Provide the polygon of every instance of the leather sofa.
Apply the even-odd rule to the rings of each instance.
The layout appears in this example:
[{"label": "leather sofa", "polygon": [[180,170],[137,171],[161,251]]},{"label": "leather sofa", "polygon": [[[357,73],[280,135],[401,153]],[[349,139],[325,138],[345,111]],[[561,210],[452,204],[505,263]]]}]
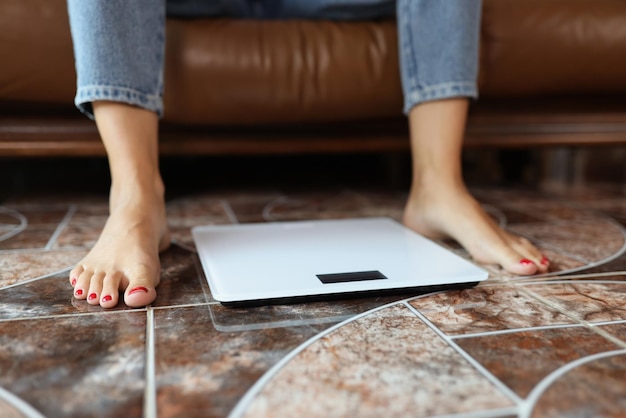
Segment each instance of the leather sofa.
[{"label": "leather sofa", "polygon": [[[408,149],[407,126],[402,110],[395,21],[354,22],[233,20],[225,19],[167,19],[165,115],[161,127],[161,152],[167,155],[304,153],[311,152],[376,152]],[[626,0],[484,0],[479,80],[480,98],[472,103],[465,144],[469,147],[527,147],[569,145],[626,144]],[[1,0],[0,5],[0,157],[104,155],[94,124],[74,108],[75,73],[65,0]]]}]

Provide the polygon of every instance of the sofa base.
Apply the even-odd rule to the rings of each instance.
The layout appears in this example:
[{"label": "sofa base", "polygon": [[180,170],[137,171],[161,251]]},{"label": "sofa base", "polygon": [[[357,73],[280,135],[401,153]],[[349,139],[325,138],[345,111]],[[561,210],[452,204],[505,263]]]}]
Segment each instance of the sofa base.
[{"label": "sofa base", "polygon": [[[390,120],[362,121],[308,125],[252,126],[196,126],[162,125],[160,151],[162,155],[239,155],[262,154],[330,153],[405,151],[409,149],[408,131],[404,117]],[[480,101],[473,104],[470,113],[465,143],[466,147],[523,148],[553,146],[577,146],[626,144],[626,104],[614,99],[597,99],[583,100],[536,100]],[[33,116],[22,111],[0,117],[0,157],[69,156],[104,156],[105,152],[93,122],[76,113],[53,113],[49,117]]]}]

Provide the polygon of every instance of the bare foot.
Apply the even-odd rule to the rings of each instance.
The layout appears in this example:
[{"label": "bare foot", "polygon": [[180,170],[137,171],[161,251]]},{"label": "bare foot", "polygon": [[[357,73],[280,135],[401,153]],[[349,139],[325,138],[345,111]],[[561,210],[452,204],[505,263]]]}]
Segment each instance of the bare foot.
[{"label": "bare foot", "polygon": [[444,190],[440,189],[412,191],[406,206],[403,220],[405,225],[419,233],[432,239],[451,238],[460,243],[478,263],[497,264],[512,274],[527,275],[546,272],[549,266],[549,261],[536,247],[525,238],[511,234],[500,228],[463,186],[459,186],[454,189]]},{"label": "bare foot", "polygon": [[109,218],[96,244],[83,260],[70,272],[70,282],[74,289],[74,296],[78,299],[86,299],[89,304],[110,308],[118,305],[119,291],[125,291],[124,300],[127,305],[133,307],[142,307],[151,303],[156,297],[156,290],[160,277],[159,252],[167,248],[170,242],[165,215],[165,207],[162,186],[158,186],[156,191],[152,190],[148,191],[126,187],[124,191],[112,191]]}]

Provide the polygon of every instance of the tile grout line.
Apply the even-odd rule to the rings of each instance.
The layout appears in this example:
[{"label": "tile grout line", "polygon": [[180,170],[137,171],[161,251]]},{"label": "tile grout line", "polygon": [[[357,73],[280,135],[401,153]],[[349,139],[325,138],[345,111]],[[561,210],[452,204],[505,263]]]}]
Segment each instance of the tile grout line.
[{"label": "tile grout line", "polygon": [[497,336],[506,334],[536,331],[550,330],[555,329],[584,327],[584,325],[580,323],[576,322],[577,323],[565,324],[557,324],[541,326],[533,326],[526,328],[515,328],[491,331],[473,333],[465,334],[454,335],[450,335],[449,338],[453,340],[458,340],[475,338]]},{"label": "tile grout line", "polygon": [[519,418],[530,418],[535,407],[541,396],[554,383],[561,377],[580,366],[582,366],[593,361],[599,360],[616,356],[626,355],[626,350],[622,349],[617,350],[608,351],[586,356],[570,362],[555,370],[544,378],[537,384],[535,386],[528,395],[522,410],[519,412]]},{"label": "tile grout line", "polygon": [[52,235],[44,248],[46,250],[50,250],[56,242],[63,231],[67,226],[76,212],[77,210],[76,205],[72,204],[68,209],[64,217],[59,224]]},{"label": "tile grout line", "polygon": [[451,414],[439,415],[430,416],[429,418],[501,418],[513,416],[517,417],[518,412],[516,407],[509,407],[507,408],[501,408],[481,411],[477,412],[461,413],[455,413]]},{"label": "tile grout line", "polygon": [[145,362],[145,385],[143,409],[143,418],[157,418],[156,392],[155,371],[155,356],[154,333],[154,310],[148,305],[146,315],[146,347],[145,351],[146,355]]},{"label": "tile grout line", "polygon": [[140,312],[141,309],[131,309],[126,310],[104,311],[99,311],[76,313],[61,314],[49,315],[43,315],[31,316],[12,318],[0,319],[0,323],[14,321],[41,320],[51,319],[68,318],[86,316],[104,315],[108,315],[123,314],[131,312]]},{"label": "tile grout line", "polygon": [[[30,316],[13,318],[0,318],[0,323],[14,321],[39,320],[46,319],[75,317],[89,315],[100,315],[102,314],[107,315],[124,314],[130,312],[140,312],[141,308],[138,309],[134,308],[132,309],[126,309],[111,311],[104,311],[83,312],[62,314]],[[215,305],[219,305],[220,303],[216,301],[207,302],[165,306],[155,307],[149,308],[152,310],[159,310],[206,306]]]},{"label": "tile grout line", "polygon": [[529,296],[557,311],[582,325],[589,330],[612,342],[619,347],[626,349],[626,342],[599,328],[595,325],[583,319],[574,316],[557,304],[545,298],[534,292],[527,289],[520,289]]},{"label": "tile grout line", "polygon": [[456,342],[437,327],[416,308],[406,301],[403,304],[425,324],[441,338],[456,352],[460,355],[484,377],[505,395],[510,400],[518,407],[523,403],[523,399],[501,381],[468,353],[459,346]]},{"label": "tile grout line", "polygon": [[358,314],[347,320],[334,325],[318,333],[305,341],[290,351],[264,373],[246,392],[237,402],[228,415],[229,418],[240,418],[258,395],[264,388],[287,364],[302,352],[314,344],[342,327],[358,320],[378,311],[392,307],[404,305],[404,301],[396,301]]},{"label": "tile grout line", "polygon": [[543,276],[531,277],[527,279],[522,279],[516,278],[510,282],[517,285],[536,284],[557,283],[564,282],[573,283],[571,282],[586,283],[584,282],[593,283],[613,283],[620,284],[618,283],[626,284],[626,281],[614,280],[595,280],[594,278],[601,278],[615,276],[622,276],[626,275],[626,270],[615,270],[617,271],[608,272],[594,273],[565,275]]},{"label": "tile grout line", "polygon": [[28,224],[28,219],[21,213],[15,210],[8,208],[4,206],[0,206],[0,213],[8,214],[9,216],[13,216],[19,220],[20,224],[16,226],[16,228],[10,231],[0,235],[0,242],[8,239],[19,234],[27,228]]},{"label": "tile grout line", "polygon": [[233,224],[238,224],[240,223],[232,207],[229,202],[225,199],[220,199],[220,203],[228,218],[231,222]]},{"label": "tile grout line", "polygon": [[0,399],[6,402],[28,418],[46,418],[40,412],[28,403],[16,395],[9,391],[1,387],[0,388]]},{"label": "tile grout line", "polygon": [[0,291],[11,288],[16,287],[37,281],[52,277],[59,274],[70,271],[72,267],[66,267],[52,273],[48,273],[34,278],[28,279],[4,286],[0,286]]}]

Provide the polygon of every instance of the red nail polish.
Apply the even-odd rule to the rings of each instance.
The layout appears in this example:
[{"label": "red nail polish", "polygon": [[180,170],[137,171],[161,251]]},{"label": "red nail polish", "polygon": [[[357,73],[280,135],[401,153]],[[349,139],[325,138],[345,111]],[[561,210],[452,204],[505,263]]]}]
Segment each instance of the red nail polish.
[{"label": "red nail polish", "polygon": [[549,260],[544,256],[541,261],[542,266],[543,265],[545,265],[549,264]]},{"label": "red nail polish", "polygon": [[97,298],[97,297],[96,293],[91,293],[88,297],[89,300],[93,300]]},{"label": "red nail polish", "polygon": [[82,289],[78,289],[75,291],[75,295],[77,296],[81,296],[83,294],[83,290]]},{"label": "red nail polish", "polygon": [[77,279],[76,278],[72,278],[71,281],[71,285],[74,286],[76,285],[77,281]]},{"label": "red nail polish", "polygon": [[144,287],[140,286],[138,287],[136,287],[129,291],[129,295],[134,293],[137,292],[142,291],[140,292],[148,293],[148,289]]},{"label": "red nail polish", "polygon": [[110,295],[106,295],[102,297],[102,302],[110,302],[112,300],[112,296]]},{"label": "red nail polish", "polygon": [[520,260],[520,263],[526,265],[532,264],[534,263],[530,260],[525,258]]}]

